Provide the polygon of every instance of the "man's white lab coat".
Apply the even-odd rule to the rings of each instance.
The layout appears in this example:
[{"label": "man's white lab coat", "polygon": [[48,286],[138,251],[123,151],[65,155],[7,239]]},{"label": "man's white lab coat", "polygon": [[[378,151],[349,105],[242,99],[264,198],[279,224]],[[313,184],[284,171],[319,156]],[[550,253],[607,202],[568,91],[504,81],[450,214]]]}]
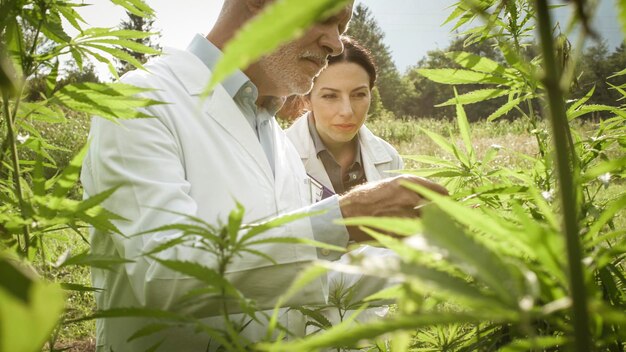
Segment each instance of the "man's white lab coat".
[{"label": "man's white lab coat", "polygon": [[[275,177],[255,133],[226,91],[219,85],[206,100],[200,97],[210,79],[211,72],[195,55],[186,51],[171,51],[169,55],[147,66],[150,72],[134,71],[124,77],[122,82],[156,89],[145,96],[169,103],[145,108],[146,112],[156,118],[128,120],[118,124],[99,118],[94,118],[90,135],[90,148],[84,163],[81,178],[87,198],[116,186],[121,186],[103,205],[109,210],[129,220],[114,222],[124,235],[129,236],[167,224],[184,222],[184,217],[158,208],[196,216],[212,224],[226,224],[229,212],[240,202],[246,209],[244,221],[251,222],[298,209],[310,204],[310,184],[297,152],[273,119]],[[98,308],[141,307],[171,309],[180,297],[204,285],[197,280],[169,270],[141,254],[178,235],[174,232],[159,232],[147,235],[131,237],[95,232],[91,235],[93,253],[131,259],[135,262],[117,266],[113,272],[93,268],[93,285],[106,290],[96,294]],[[275,259],[277,265],[257,256],[247,254],[235,260],[229,268],[229,278],[242,293],[257,302],[260,308],[270,308],[300,271],[318,257],[315,248],[290,244],[265,244],[254,248]],[[164,339],[159,351],[204,351],[208,342],[207,336],[186,327],[127,342],[128,337],[151,320],[142,318],[115,318],[97,321],[98,351],[142,351]],[[177,246],[157,255],[162,259],[192,261],[214,268],[215,258],[206,252],[186,247]],[[324,303],[327,296],[326,278],[322,277],[303,290],[290,303],[294,305]],[[310,220],[306,218],[264,235],[313,239]],[[279,322],[297,334],[304,332],[303,319],[298,313],[284,311]],[[209,325],[219,327],[222,317],[209,317],[221,313],[214,307],[197,307],[194,313]],[[242,335],[255,340],[264,335],[265,327],[252,323]],[[336,238],[331,244],[346,246],[346,238]],[[331,253],[328,259],[337,259]]]}]

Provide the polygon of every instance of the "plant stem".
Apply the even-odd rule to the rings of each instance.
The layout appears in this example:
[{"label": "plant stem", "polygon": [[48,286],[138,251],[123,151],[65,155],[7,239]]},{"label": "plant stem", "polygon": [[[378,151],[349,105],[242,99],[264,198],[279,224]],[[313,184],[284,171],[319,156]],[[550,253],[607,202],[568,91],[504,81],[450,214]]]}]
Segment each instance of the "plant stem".
[{"label": "plant stem", "polygon": [[[7,92],[4,92],[3,99],[4,113],[7,125],[7,135],[11,152],[11,160],[13,165],[14,191],[19,203],[21,214],[23,219],[27,218],[26,206],[23,197],[20,178],[20,168],[15,135],[13,114],[11,114],[9,107],[9,97]],[[28,224],[23,227],[23,236],[24,242],[23,255],[27,257],[30,245],[30,234]]]},{"label": "plant stem", "polygon": [[568,136],[569,124],[567,119],[563,93],[560,83],[560,71],[557,67],[554,55],[554,46],[552,34],[552,25],[547,0],[537,0],[537,22],[539,31],[544,63],[544,76],[543,80],[548,96],[553,137],[556,154],[556,162],[563,219],[563,226],[565,235],[569,267],[569,273],[570,287],[573,304],[572,315],[574,327],[574,350],[582,352],[590,351],[592,346],[589,329],[589,317],[586,299],[586,288],[584,279],[578,227],[577,190],[573,170],[574,161],[570,160],[572,155]]}]

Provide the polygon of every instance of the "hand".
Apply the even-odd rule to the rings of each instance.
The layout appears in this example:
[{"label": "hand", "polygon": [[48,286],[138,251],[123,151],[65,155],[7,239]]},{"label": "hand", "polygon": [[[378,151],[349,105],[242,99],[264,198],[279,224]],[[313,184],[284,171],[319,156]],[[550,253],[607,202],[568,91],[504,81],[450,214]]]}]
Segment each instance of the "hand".
[{"label": "hand", "polygon": [[[403,182],[412,182],[444,195],[448,194],[447,190],[442,186],[424,178],[406,175],[400,175],[395,177],[382,180],[377,182],[367,183],[353,189],[339,198],[339,204],[344,218],[367,216],[404,217],[414,217],[420,215],[418,206],[423,204],[425,200],[420,194],[402,185]],[[351,240],[359,242],[371,239],[368,235],[353,226],[349,226],[348,230]]]}]

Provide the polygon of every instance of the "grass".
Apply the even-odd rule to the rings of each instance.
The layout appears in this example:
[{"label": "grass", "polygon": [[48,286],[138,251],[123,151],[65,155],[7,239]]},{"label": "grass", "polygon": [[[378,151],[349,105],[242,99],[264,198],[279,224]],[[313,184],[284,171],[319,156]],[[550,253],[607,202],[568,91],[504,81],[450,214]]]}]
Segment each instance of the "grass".
[{"label": "grass", "polygon": [[[39,270],[48,280],[58,283],[70,283],[90,287],[91,283],[90,268],[86,266],[72,266],[56,268],[57,263],[62,262],[64,257],[71,255],[76,255],[90,249],[87,241],[83,239],[84,235],[80,236],[72,230],[60,230],[44,235],[43,244],[46,251],[46,260],[40,258],[36,262]],[[91,320],[72,324],[60,324],[56,332],[57,341],[53,344],[54,350],[75,351],[86,351],[93,350],[95,343],[95,321]],[[92,314],[95,309],[95,301],[93,292],[67,291],[67,300],[64,320],[75,319]],[[49,346],[44,350],[51,350]],[[85,228],[83,232],[87,232]]]},{"label": "grass", "polygon": [[[367,123],[372,132],[394,145],[402,155],[428,155],[445,157],[445,153],[421,131],[419,127],[447,136],[452,132],[452,137],[460,146],[462,142],[458,136],[458,129],[453,122],[431,119],[407,120],[374,120]],[[522,121],[503,121],[471,123],[472,140],[479,157],[494,144],[503,147],[494,162],[509,167],[522,167],[526,161],[519,157],[519,153],[533,156],[538,153],[534,136],[530,134]],[[76,254],[89,249],[88,243],[75,233],[67,230],[47,234],[43,242],[47,252],[46,258],[37,258],[38,269],[53,282],[78,284],[90,287],[90,275],[88,267],[68,267],[57,269],[52,265],[68,252]],[[93,351],[95,323],[90,321],[73,324],[63,325],[58,332],[58,339],[54,346],[57,350],[62,349],[69,351]],[[67,149],[75,149],[73,142],[85,141],[88,122],[85,118],[68,122],[74,128],[58,128],[47,131],[46,137],[58,142]],[[95,305],[93,293],[69,291],[67,300],[66,319],[72,319],[88,315],[94,311]],[[614,180],[608,189],[602,189],[599,194],[600,199],[611,199],[626,192],[626,184],[620,180]],[[617,228],[626,228],[626,213],[622,211],[615,224]],[[428,336],[434,331],[420,331],[417,337],[426,340],[440,335]],[[420,167],[416,163],[409,161],[406,166],[410,168]],[[452,334],[462,337],[466,332],[461,329]],[[589,131],[593,130],[593,126],[583,125],[582,128]],[[82,122],[81,126],[73,126]],[[444,329],[454,329],[452,326]]]}]

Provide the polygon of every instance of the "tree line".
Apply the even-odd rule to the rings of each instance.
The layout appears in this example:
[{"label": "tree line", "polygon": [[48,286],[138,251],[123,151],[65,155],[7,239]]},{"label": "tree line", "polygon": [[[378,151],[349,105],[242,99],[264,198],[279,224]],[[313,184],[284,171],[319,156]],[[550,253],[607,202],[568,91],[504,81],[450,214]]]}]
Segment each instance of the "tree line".
[{"label": "tree line", "polygon": [[[431,51],[403,74],[400,73],[393,62],[390,49],[384,42],[385,35],[370,10],[364,4],[359,4],[354,10],[348,33],[371,50],[379,69],[379,75],[377,86],[382,106],[372,110],[374,119],[378,113],[389,113],[398,118],[411,119],[424,117],[433,118],[452,118],[455,114],[455,106],[436,107],[436,105],[454,97],[453,87],[433,82],[417,72],[420,69],[461,68],[445,53],[463,51],[491,59],[503,65],[505,61],[495,43],[487,40],[465,46],[467,36],[454,39],[446,48]],[[626,84],[626,78],[621,76],[605,80],[626,67],[626,47],[624,43],[613,49],[609,48],[605,42],[597,42],[585,49],[575,71],[577,78],[570,91],[570,98],[574,99],[584,96],[595,86],[595,91],[588,103],[593,104],[613,105],[622,96],[616,87]],[[505,96],[465,106],[468,118],[473,121],[483,119],[507,101]],[[530,60],[538,52],[535,43],[525,43],[526,57]],[[478,89],[480,85],[469,84],[456,87],[460,94]],[[515,110],[504,116],[515,119]]]},{"label": "tree line", "polygon": [[[378,24],[374,16],[367,6],[360,4],[355,7],[348,34],[370,49],[378,67],[378,79],[371,114],[372,118],[386,117],[407,119],[430,118],[451,118],[455,115],[454,106],[437,107],[436,105],[450,99],[455,95],[452,87],[434,82],[419,74],[417,70],[425,68],[429,69],[461,67],[444,53],[463,51],[491,59],[499,63],[504,63],[504,58],[493,42],[486,41],[465,45],[467,37],[454,38],[446,48],[430,51],[404,73],[400,73],[393,61],[390,48],[385,43],[385,34]],[[615,48],[609,48],[606,42],[597,42],[585,49],[576,70],[577,78],[570,92],[572,99],[583,97],[595,86],[595,91],[588,103],[594,104],[613,105],[622,96],[616,87],[626,84],[626,79],[623,75],[607,81],[605,78],[610,76],[626,67],[626,47],[624,43]],[[465,106],[469,121],[482,120],[507,101],[505,96]],[[58,87],[77,82],[98,82],[98,76],[93,65],[89,64],[81,69],[73,66],[67,68]],[[149,32],[153,32],[154,19],[146,19],[127,12],[127,18],[120,22],[119,28]],[[45,75],[34,76],[30,81],[29,100],[35,100],[45,88]],[[158,32],[152,36],[136,40],[142,44],[160,49]],[[119,60],[116,69],[119,76],[132,68],[128,61]],[[135,59],[142,63],[146,62],[150,55],[124,50]],[[480,85],[469,84],[456,87],[460,94],[478,89]],[[533,57],[536,51],[534,43],[527,43],[528,58]],[[510,111],[505,118],[517,118],[515,111]],[[604,117],[601,112],[592,116]]]}]

